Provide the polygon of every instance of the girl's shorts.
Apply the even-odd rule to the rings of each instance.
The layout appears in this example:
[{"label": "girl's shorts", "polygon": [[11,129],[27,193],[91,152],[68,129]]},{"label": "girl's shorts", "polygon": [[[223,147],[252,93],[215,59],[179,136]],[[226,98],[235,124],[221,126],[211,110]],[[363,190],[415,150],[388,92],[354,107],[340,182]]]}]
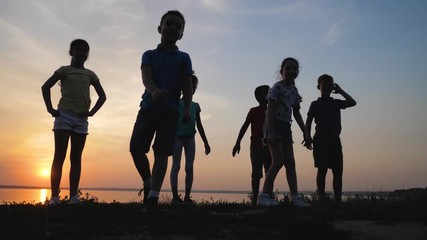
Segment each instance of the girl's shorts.
[{"label": "girl's shorts", "polygon": [[81,117],[76,113],[70,111],[64,110],[59,110],[60,114],[60,116],[56,117],[54,123],[53,131],[60,130],[67,130],[80,134],[88,134],[88,118],[86,117]]},{"label": "girl's shorts", "polygon": [[[274,120],[274,131],[276,138],[276,142],[281,142],[287,144],[293,144],[292,132],[291,127],[291,123],[285,122],[275,119]],[[269,134],[267,128],[266,122],[265,121],[264,128],[264,133],[263,144],[268,145],[267,141],[268,135]]]}]

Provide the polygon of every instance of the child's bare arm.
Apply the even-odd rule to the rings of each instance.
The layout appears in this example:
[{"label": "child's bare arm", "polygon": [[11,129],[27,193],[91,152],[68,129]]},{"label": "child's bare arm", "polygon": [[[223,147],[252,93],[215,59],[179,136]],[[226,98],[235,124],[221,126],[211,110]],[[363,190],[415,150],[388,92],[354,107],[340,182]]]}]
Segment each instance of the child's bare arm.
[{"label": "child's bare arm", "polygon": [[152,70],[151,66],[142,66],[141,70],[141,74],[142,80],[144,86],[151,95],[153,100],[153,101],[158,102],[165,101],[166,99],[166,94],[165,90],[163,90],[157,87],[152,78]]},{"label": "child's bare arm", "polygon": [[305,126],[307,130],[308,138],[308,142],[307,139],[304,145],[307,149],[311,150],[312,148],[312,143],[313,141],[311,135],[311,128],[313,120],[313,117],[309,115],[307,116],[309,117],[307,117]]},{"label": "child's bare arm", "polygon": [[242,126],[239,132],[238,137],[236,141],[234,148],[233,146],[232,155],[234,158],[235,154],[240,152],[240,144],[242,139],[250,124],[251,123],[247,120],[246,119]]},{"label": "child's bare arm", "polygon": [[304,144],[310,141],[309,139],[310,139],[305,125],[300,112],[300,107],[298,106],[299,107],[294,107],[292,108],[293,110],[294,117],[300,128],[303,133],[304,139],[302,143],[303,144]]},{"label": "child's bare arm", "polygon": [[106,100],[106,95],[104,90],[100,82],[101,81],[96,81],[92,84],[98,96],[98,98],[93,108],[89,111],[88,116],[92,116],[102,107]]},{"label": "child's bare arm", "polygon": [[58,110],[54,109],[52,105],[50,88],[51,89],[60,79],[60,76],[56,71],[42,86],[41,88],[44,101],[46,107],[48,112],[54,117],[60,116]]},{"label": "child's bare arm", "polygon": [[335,82],[334,87],[334,93],[340,94],[344,97],[346,101],[345,102],[345,108],[352,107],[356,105],[356,101],[347,93],[337,84]]},{"label": "child's bare arm", "polygon": [[199,112],[196,116],[196,123],[198,131],[204,143],[205,149],[205,154],[207,155],[209,154],[211,150],[205,133],[204,128],[201,121],[200,115]]}]

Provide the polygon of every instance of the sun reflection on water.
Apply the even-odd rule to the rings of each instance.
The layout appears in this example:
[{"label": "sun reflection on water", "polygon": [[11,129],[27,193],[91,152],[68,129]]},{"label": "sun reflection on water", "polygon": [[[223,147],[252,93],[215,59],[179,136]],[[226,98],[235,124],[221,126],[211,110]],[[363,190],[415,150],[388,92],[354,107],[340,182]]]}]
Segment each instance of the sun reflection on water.
[{"label": "sun reflection on water", "polygon": [[40,202],[45,202],[47,199],[47,189],[40,189]]}]

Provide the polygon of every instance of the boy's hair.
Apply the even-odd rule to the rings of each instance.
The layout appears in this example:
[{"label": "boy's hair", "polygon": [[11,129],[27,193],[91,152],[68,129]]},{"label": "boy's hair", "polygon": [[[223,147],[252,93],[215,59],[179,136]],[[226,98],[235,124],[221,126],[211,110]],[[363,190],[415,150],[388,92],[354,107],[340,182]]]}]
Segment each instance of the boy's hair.
[{"label": "boy's hair", "polygon": [[74,48],[78,46],[84,46],[88,48],[89,51],[90,49],[89,45],[87,41],[82,39],[76,39],[74,40],[70,43],[70,51],[69,49],[70,53],[73,49]]},{"label": "boy's hair", "polygon": [[267,91],[267,93],[270,88],[268,85],[262,85],[260,86],[259,86],[255,89],[254,94],[257,101],[259,102],[261,101],[260,96],[261,98],[260,94],[264,91]]},{"label": "boy's hair", "polygon": [[185,20],[183,14],[177,10],[170,10],[166,12],[162,17],[160,22],[160,26],[161,26],[163,22],[166,17],[166,16],[170,15],[174,15],[177,16],[182,19],[183,23],[183,30],[185,26]]},{"label": "boy's hair", "polygon": [[319,85],[324,82],[327,82],[334,83],[333,77],[329,75],[325,74],[324,74],[320,76],[319,75],[318,81],[318,85]]}]

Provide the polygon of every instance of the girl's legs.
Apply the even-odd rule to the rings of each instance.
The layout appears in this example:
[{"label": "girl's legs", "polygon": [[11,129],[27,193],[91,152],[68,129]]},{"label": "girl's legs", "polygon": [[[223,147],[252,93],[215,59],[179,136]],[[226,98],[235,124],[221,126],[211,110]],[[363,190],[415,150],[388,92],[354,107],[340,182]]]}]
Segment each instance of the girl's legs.
[{"label": "girl's legs", "polygon": [[51,169],[51,191],[52,197],[58,197],[59,195],[59,188],[62,175],[62,169],[63,165],[66,155],[68,144],[68,140],[70,136],[70,132],[66,130],[55,130],[54,132],[54,136],[55,148],[54,157]]},{"label": "girl's legs", "polygon": [[78,188],[81,174],[81,165],[82,153],[84,148],[87,135],[85,134],[72,133],[71,136],[71,150],[70,155],[71,165],[69,178],[70,184],[70,198],[71,198],[77,195]]},{"label": "girl's legs", "polygon": [[178,191],[178,174],[180,169],[181,159],[182,154],[183,142],[181,138],[176,138],[174,147],[173,160],[173,164],[171,169],[170,178],[170,182],[173,195],[173,198],[177,199],[179,198]]},{"label": "girl's legs", "polygon": [[298,193],[297,183],[297,179],[294,156],[293,147],[292,143],[284,143],[282,148],[283,154],[284,163],[286,170],[286,175],[288,183],[291,196],[297,195]]},{"label": "girl's legs", "polygon": [[329,168],[318,167],[317,175],[316,177],[317,189],[319,196],[320,199],[323,199],[325,196],[325,181],[328,169]]},{"label": "girl's legs", "polygon": [[268,171],[264,181],[263,192],[272,195],[273,191],[273,187],[275,179],[278,173],[282,167],[284,163],[283,147],[281,143],[273,143],[269,145],[272,159],[272,163]]},{"label": "girl's legs", "polygon": [[195,153],[195,139],[194,137],[190,137],[188,138],[187,138],[184,145],[186,161],[185,168],[186,173],[185,182],[185,198],[188,199],[190,198],[194,176],[194,170],[193,172],[194,167]]},{"label": "girl's legs", "polygon": [[291,201],[292,205],[301,208],[310,207],[311,205],[307,203],[304,202],[302,198],[298,195],[297,178],[293,148],[293,144],[291,143],[287,143],[283,145],[284,162],[286,170],[286,175],[290,191],[291,197]]}]

